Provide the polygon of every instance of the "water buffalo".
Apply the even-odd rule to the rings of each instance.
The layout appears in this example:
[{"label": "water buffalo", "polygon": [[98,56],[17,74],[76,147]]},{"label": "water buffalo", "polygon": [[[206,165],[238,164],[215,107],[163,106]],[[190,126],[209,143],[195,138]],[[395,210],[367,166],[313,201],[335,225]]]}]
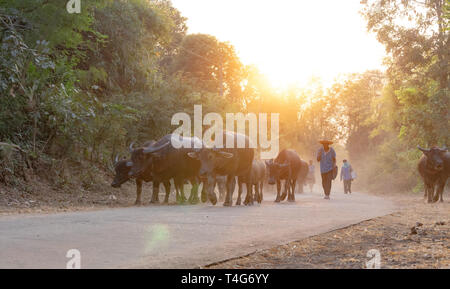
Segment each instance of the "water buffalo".
[{"label": "water buffalo", "polygon": [[[418,170],[424,182],[425,188],[425,197],[427,197],[428,203],[440,201],[443,202],[443,191],[445,187],[448,178],[450,174],[450,154],[446,148],[440,148],[434,147],[430,149],[425,149],[418,146],[418,149],[422,151],[423,155],[418,164]],[[435,186],[436,188],[436,193],[434,196]]]},{"label": "water buffalo", "polygon": [[266,167],[264,161],[254,159],[252,164],[251,177],[251,185],[255,187],[255,198],[254,198],[259,204],[262,202],[263,198],[263,187],[264,181],[266,177]]},{"label": "water buffalo", "polygon": [[150,145],[141,147],[134,149],[130,145],[131,157],[131,165],[130,169],[128,173],[129,177],[135,177],[136,179],[143,178],[141,177],[147,173],[145,172],[150,172],[151,178],[153,182],[153,191],[151,201],[151,203],[159,203],[159,189],[160,183],[164,184],[166,195],[165,201],[169,202],[168,199],[170,192],[170,180],[161,180],[157,178],[155,182],[153,179],[153,173],[152,158],[149,156],[143,153],[144,149],[150,147],[158,147],[167,142],[170,138],[164,137],[157,142]]},{"label": "water buffalo", "polygon": [[[302,169],[302,162],[298,154],[293,150],[284,149],[279,153],[277,157],[273,160],[265,161],[269,172],[269,179],[268,183],[272,185],[277,184],[277,196],[275,202],[283,201],[288,194],[288,201],[295,202],[295,187],[297,179],[299,173]],[[285,180],[284,192],[280,197],[281,185],[281,180]]]},{"label": "water buffalo", "polygon": [[[253,205],[253,199],[250,179],[253,157],[254,159],[254,149],[250,147],[250,142],[247,136],[237,133],[224,131],[223,134],[223,148],[209,148],[205,147],[188,153],[189,157],[200,161],[201,165],[199,175],[207,178],[206,184],[206,192],[210,200],[214,204],[218,201],[214,191],[214,185],[217,175],[227,176],[227,182],[226,186],[227,192],[223,206],[232,206],[232,199],[237,176],[239,185],[238,192],[239,196],[242,192],[242,185],[246,183],[247,192],[244,205]],[[233,141],[235,147],[231,148],[225,146],[227,138]],[[242,149],[237,146],[239,140],[246,144]],[[240,205],[239,197],[235,205]]]},{"label": "water buffalo", "polygon": [[[118,154],[115,158],[113,167],[115,174],[113,181],[110,185],[115,188],[120,188],[122,184],[126,182],[132,178],[129,175],[132,165],[131,159],[127,159],[119,160]],[[151,171],[152,170],[148,169],[142,173],[140,177],[136,178],[136,198],[135,205],[141,205],[142,182],[148,182],[152,181],[152,176]],[[144,144],[146,146],[152,145],[155,141],[151,141]],[[130,151],[132,148],[132,143],[130,146]]]},{"label": "water buffalo", "polygon": [[[153,182],[153,192],[152,203],[159,203],[158,195],[159,193],[159,183],[163,183],[173,179],[177,193],[177,202],[184,203],[186,200],[184,193],[184,185],[186,180],[190,181],[192,188],[189,200],[190,203],[195,204],[199,202],[198,193],[198,173],[200,166],[200,162],[192,159],[187,156],[187,152],[192,152],[194,148],[174,148],[171,141],[183,141],[188,139],[189,142],[202,142],[196,138],[188,138],[177,136],[172,139],[172,135],[168,134],[152,146],[146,147],[133,151],[132,158],[133,166],[130,172],[131,176],[139,176],[141,172],[150,167],[152,168]],[[167,203],[170,191],[166,187],[166,194],[164,202]]]}]

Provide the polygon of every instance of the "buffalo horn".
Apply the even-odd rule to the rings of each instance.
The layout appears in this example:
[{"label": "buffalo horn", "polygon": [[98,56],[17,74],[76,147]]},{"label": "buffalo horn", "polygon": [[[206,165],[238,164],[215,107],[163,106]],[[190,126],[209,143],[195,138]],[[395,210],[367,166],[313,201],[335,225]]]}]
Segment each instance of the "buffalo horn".
[{"label": "buffalo horn", "polygon": [[428,152],[431,150],[429,149],[425,149],[423,148],[419,145],[416,147],[423,152]]},{"label": "buffalo horn", "polygon": [[159,146],[155,147],[151,146],[144,149],[143,152],[147,154],[148,153],[153,153],[158,151],[162,149],[171,143],[170,142],[170,141],[167,142]]},{"label": "buffalo horn", "polygon": [[133,150],[134,142],[132,142],[129,147],[129,151],[132,152]]}]

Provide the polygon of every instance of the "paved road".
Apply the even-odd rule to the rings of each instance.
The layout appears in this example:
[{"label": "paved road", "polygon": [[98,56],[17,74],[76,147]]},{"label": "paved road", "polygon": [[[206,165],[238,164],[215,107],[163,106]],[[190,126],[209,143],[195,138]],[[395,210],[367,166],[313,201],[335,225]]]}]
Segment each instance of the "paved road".
[{"label": "paved road", "polygon": [[65,268],[68,260],[65,255],[69,249],[78,249],[81,254],[81,268],[122,268],[126,267],[151,268],[192,268],[247,254],[252,252],[347,226],[368,219],[394,212],[396,208],[391,202],[373,196],[356,193],[352,195],[334,194],[331,201],[324,200],[319,193],[298,195],[295,203],[273,204],[274,196],[266,194],[264,204],[251,207],[227,207],[206,205],[188,206],[156,206],[133,208],[124,208],[86,212],[61,213],[46,215],[20,215],[0,217],[0,268]]}]

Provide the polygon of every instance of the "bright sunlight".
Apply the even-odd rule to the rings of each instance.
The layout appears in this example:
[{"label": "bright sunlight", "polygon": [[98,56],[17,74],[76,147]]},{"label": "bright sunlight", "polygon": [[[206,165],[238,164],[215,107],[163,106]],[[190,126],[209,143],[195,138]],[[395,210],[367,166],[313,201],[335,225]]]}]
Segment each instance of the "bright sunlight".
[{"label": "bright sunlight", "polygon": [[366,24],[364,18],[358,13],[361,6],[359,0],[337,1],[333,0],[317,1],[303,1],[281,0],[277,1],[257,0],[230,0],[226,1],[212,0],[172,0],[174,6],[179,9],[188,20],[189,33],[204,33],[214,35],[221,41],[228,41],[234,45],[240,58],[244,64],[254,64],[267,76],[274,86],[286,86],[292,84],[304,85],[312,76],[321,78],[325,85],[330,85],[334,78],[344,73],[362,72],[371,69],[381,69],[382,60],[384,56],[384,49],[373,34],[366,33]]}]

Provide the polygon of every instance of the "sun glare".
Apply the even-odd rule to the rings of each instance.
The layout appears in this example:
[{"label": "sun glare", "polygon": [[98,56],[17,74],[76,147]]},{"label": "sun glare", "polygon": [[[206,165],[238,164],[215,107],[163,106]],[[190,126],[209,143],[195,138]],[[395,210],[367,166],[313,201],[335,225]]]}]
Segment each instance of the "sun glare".
[{"label": "sun glare", "polygon": [[313,76],[321,78],[325,86],[330,85],[334,78],[343,73],[362,72],[369,69],[380,69],[384,52],[383,47],[376,41],[375,36],[367,33],[364,18],[359,14],[360,0],[336,1],[332,0],[318,1],[304,1],[282,0],[277,1],[257,0],[230,0],[226,1],[210,0],[173,0],[173,4],[188,18],[189,33],[205,33],[213,35],[222,41],[227,41],[234,45],[240,57],[244,64],[254,64],[265,74],[275,87],[285,87],[292,84],[304,85]]}]

